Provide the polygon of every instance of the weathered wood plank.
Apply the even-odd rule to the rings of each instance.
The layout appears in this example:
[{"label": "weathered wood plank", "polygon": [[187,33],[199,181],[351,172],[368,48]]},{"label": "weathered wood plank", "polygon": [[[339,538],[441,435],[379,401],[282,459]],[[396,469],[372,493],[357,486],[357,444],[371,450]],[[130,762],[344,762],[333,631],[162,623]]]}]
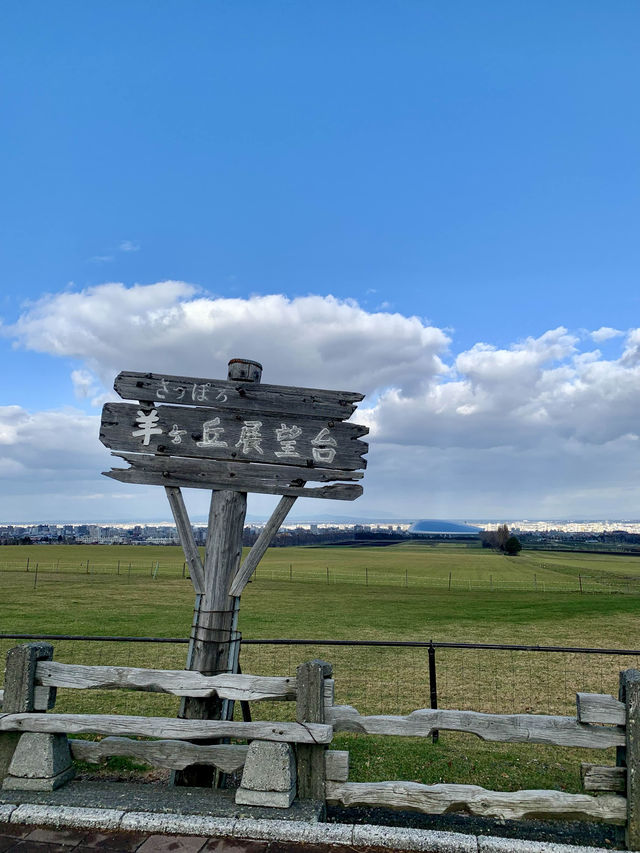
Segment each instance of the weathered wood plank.
[{"label": "weathered wood plank", "polygon": [[353,413],[356,404],[362,400],[365,395],[353,392],[251,383],[246,382],[123,371],[115,379],[114,388],[122,399],[141,400],[150,400],[167,403],[209,406],[218,409],[232,408],[251,413],[271,412],[293,414],[311,414],[322,417],[346,419]]},{"label": "weathered wood plank", "polygon": [[[312,660],[297,667],[297,687],[296,720],[304,725],[323,724],[325,720],[324,695],[324,679],[325,665],[323,661]],[[297,746],[297,787],[298,795],[301,799],[324,800],[325,794],[324,788],[325,778],[324,748],[321,746],[301,745]]]},{"label": "weathered wood plank", "polygon": [[98,742],[72,739],[69,743],[73,759],[97,764],[111,756],[123,756],[138,759],[153,766],[174,770],[181,770],[192,764],[210,764],[227,773],[231,773],[240,769],[246,761],[247,746],[231,744],[211,745],[201,745],[175,740],[142,741],[124,737],[107,737]]},{"label": "weathered wood plank", "polygon": [[598,821],[616,824],[624,824],[626,817],[626,798],[614,795],[593,796],[543,790],[525,790],[513,792],[495,792],[473,785],[438,784],[426,785],[410,782],[340,783],[326,781],[326,794],[328,803],[350,806],[376,806],[395,809],[406,809],[429,814],[458,813],[502,819],[553,819]]},{"label": "weathered wood plank", "polygon": [[581,775],[583,786],[586,791],[599,792],[607,792],[626,793],[626,769],[621,767],[596,765],[588,763],[581,763]]},{"label": "weathered wood plank", "polygon": [[142,470],[161,473],[170,472],[175,475],[193,475],[201,474],[216,482],[233,483],[237,478],[250,476],[260,480],[273,481],[279,484],[302,487],[308,481],[316,482],[351,481],[362,479],[364,475],[362,471],[333,468],[322,468],[287,465],[265,464],[257,462],[232,462],[220,460],[198,459],[174,456],[158,456],[150,454],[119,452],[115,451],[110,454],[123,459],[133,465],[137,464]]},{"label": "weathered wood plank", "polygon": [[103,407],[100,434],[101,442],[112,449],[180,456],[314,467],[356,469],[364,467],[363,455],[369,446],[358,437],[368,433],[368,427],[335,420],[315,418],[301,415],[294,419],[260,414],[258,419],[233,410],[221,411],[213,417],[210,409],[168,405],[146,410],[138,405],[123,403],[108,403]]},{"label": "weathered wood plank", "polygon": [[215,696],[232,700],[255,701],[279,699],[295,700],[296,696],[296,683],[293,677],[272,677],[224,673],[212,676],[206,676],[197,671],[181,670],[160,670],[113,666],[88,666],[47,661],[41,661],[36,668],[36,682],[41,685],[84,689],[129,689],[141,691],[169,693],[177,696],[210,697]]},{"label": "weathered wood plank", "polygon": [[248,723],[231,721],[182,719],[120,715],[60,714],[42,713],[2,713],[0,717],[0,732],[19,731],[78,734],[95,733],[109,735],[126,735],[144,737],[156,737],[165,739],[190,740],[217,738],[261,739],[271,741],[310,744],[327,744],[331,742],[333,733],[330,725],[283,722],[254,721]]},{"label": "weathered wood plank", "polygon": [[417,710],[406,716],[362,716],[352,706],[334,706],[326,710],[326,722],[333,724],[335,731],[348,731],[372,734],[428,737],[435,730],[445,730],[465,732],[476,735],[486,741],[535,743],[592,748],[607,748],[623,744],[625,739],[623,730],[578,723],[575,718],[558,716],[528,715],[497,715],[466,711],[431,709]]},{"label": "weathered wood plank", "polygon": [[608,724],[625,725],[625,705],[611,695],[590,693],[576,693],[577,717],[579,722]]},{"label": "weathered wood plank", "polygon": [[163,473],[149,472],[134,467],[127,469],[112,469],[102,474],[118,481],[133,484],[166,486],[247,492],[295,497],[306,497],[333,500],[356,500],[364,491],[359,484],[340,483],[314,488],[289,487],[274,481],[262,480],[248,476],[231,482],[211,480],[202,474],[175,475],[169,471]]},{"label": "weathered wood plank", "polygon": [[54,708],[56,699],[56,689],[51,687],[36,686],[34,692],[34,711],[46,711]]},{"label": "weathered wood plank", "polygon": [[204,569],[194,537],[191,525],[180,489],[175,487],[165,487],[166,494],[169,502],[176,525],[177,531],[190,572],[190,576],[196,593],[201,594],[204,590]]},{"label": "weathered wood plank", "polygon": [[349,754],[348,750],[328,750],[324,752],[325,760],[325,772],[326,780],[337,782],[345,782],[348,780],[349,768]]},{"label": "weathered wood plank", "polygon": [[230,591],[230,596],[240,596],[274,537],[277,533],[296,500],[295,496],[283,496],[268,521],[263,528],[257,539],[232,580]]},{"label": "weathered wood plank", "polygon": [[327,712],[327,708],[333,707],[335,700],[335,681],[333,678],[329,678],[325,677],[324,682],[324,692],[325,716]]},{"label": "weathered wood plank", "polygon": [[[36,684],[36,670],[39,662],[51,661],[53,654],[53,647],[50,643],[44,641],[23,644],[12,648],[7,652],[6,661],[3,702],[3,712],[30,712],[35,710],[36,696],[35,692]],[[47,707],[53,707],[54,695],[51,704],[47,701]],[[43,696],[39,695],[38,702],[42,704]]]},{"label": "weathered wood plank", "polygon": [[627,798],[627,816],[625,834],[626,847],[630,850],[640,850],[640,670],[630,669],[621,673],[626,714],[625,743],[625,756],[627,776],[626,784]]}]

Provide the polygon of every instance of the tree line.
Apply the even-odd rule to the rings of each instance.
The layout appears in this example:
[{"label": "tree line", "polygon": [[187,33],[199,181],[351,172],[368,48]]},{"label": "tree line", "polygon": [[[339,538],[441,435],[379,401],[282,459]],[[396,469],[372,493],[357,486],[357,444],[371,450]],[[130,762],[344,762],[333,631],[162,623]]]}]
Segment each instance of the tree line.
[{"label": "tree line", "polygon": [[496,530],[486,530],[481,532],[480,536],[483,547],[500,551],[510,556],[517,556],[522,549],[522,545],[519,540],[515,535],[511,535],[507,525],[503,524],[498,526]]}]

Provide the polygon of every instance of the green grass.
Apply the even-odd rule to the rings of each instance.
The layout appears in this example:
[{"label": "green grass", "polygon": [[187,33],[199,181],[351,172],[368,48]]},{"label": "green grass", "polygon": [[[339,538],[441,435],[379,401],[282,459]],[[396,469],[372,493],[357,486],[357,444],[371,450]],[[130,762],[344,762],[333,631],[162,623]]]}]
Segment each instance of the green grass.
[{"label": "green grass", "polygon": [[[273,580],[378,586],[428,587],[495,591],[508,589],[529,592],[579,592],[581,577],[583,592],[640,591],[640,557],[524,551],[519,557],[511,558],[473,544],[428,544],[408,542],[393,546],[360,548],[340,547],[272,548],[266,554],[258,570],[258,577]],[[0,550],[0,571],[33,573],[38,565],[39,573],[106,574],[124,582],[128,576],[151,576],[156,569],[159,578],[181,578],[184,561],[181,549],[173,546],[40,546],[3,546]]]},{"label": "green grass", "polygon": [[[242,597],[240,627],[245,639],[276,638],[451,641],[638,648],[640,603],[633,580],[640,577],[640,559],[587,554],[524,553],[513,559],[471,546],[407,544],[382,548],[271,548]],[[170,547],[88,546],[7,546],[0,549],[0,632],[183,637],[189,633],[194,597],[190,582],[182,577],[182,552]],[[579,761],[612,762],[600,753],[522,745],[485,744],[470,736],[442,733],[439,742],[340,736],[337,742],[350,744],[353,779],[417,779],[421,781],[471,782],[502,790],[520,787],[553,787],[579,791]],[[638,659],[521,652],[437,650],[439,706],[496,712],[572,713],[575,691],[616,692],[618,670],[634,665]],[[337,702],[355,705],[363,713],[406,713],[429,704],[426,649],[246,646],[242,653],[243,671],[267,674],[290,674],[301,661],[320,656],[334,663]],[[186,646],[56,642],[56,658],[63,661],[182,668]],[[58,710],[175,714],[178,702],[170,697],[152,694],[60,691]],[[269,719],[292,712],[290,704],[254,706],[254,715]],[[15,642],[0,641],[2,653]]]}]

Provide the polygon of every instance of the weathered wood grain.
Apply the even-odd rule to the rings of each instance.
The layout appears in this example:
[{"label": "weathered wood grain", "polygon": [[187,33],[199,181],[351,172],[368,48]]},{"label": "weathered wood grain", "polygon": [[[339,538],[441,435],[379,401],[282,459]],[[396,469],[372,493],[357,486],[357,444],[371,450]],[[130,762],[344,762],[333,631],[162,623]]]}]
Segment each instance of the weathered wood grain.
[{"label": "weathered wood grain", "polygon": [[191,525],[180,489],[173,487],[165,487],[166,494],[169,502],[176,525],[177,531],[190,572],[190,576],[196,593],[202,593],[204,589],[204,569],[194,537]]},{"label": "weathered wood grain", "polygon": [[137,467],[126,469],[112,469],[102,474],[118,481],[133,484],[167,486],[245,492],[249,491],[261,494],[269,494],[293,497],[306,497],[333,500],[354,500],[361,496],[363,489],[359,484],[340,483],[314,488],[290,487],[275,481],[259,479],[249,475],[243,478],[238,478],[232,482],[211,480],[206,475],[194,474],[182,475],[168,471],[164,473],[148,472]]},{"label": "weathered wood grain", "polygon": [[607,748],[625,743],[624,732],[620,729],[582,724],[570,717],[519,714],[515,715],[497,715],[467,711],[432,709],[417,710],[406,716],[361,716],[356,709],[350,706],[334,706],[326,710],[326,721],[334,726],[335,731],[348,731],[382,735],[394,735],[428,737],[435,730],[445,730],[465,732],[476,735],[486,741],[521,743],[536,743],[591,748]]},{"label": "weathered wood grain", "polygon": [[231,721],[182,719],[120,715],[63,714],[39,713],[2,713],[0,717],[0,732],[20,731],[53,733],[123,735],[183,740],[219,738],[261,739],[271,741],[310,744],[329,744],[333,734],[331,725],[257,721],[247,723]]},{"label": "weathered wood grain", "polygon": [[[324,692],[324,678],[325,666],[323,661],[312,660],[297,667],[297,685],[296,718],[298,722],[307,725],[325,723]],[[297,787],[298,795],[301,799],[324,800],[325,767],[323,746],[299,744],[297,748]]]},{"label": "weathered wood grain", "polygon": [[328,750],[324,752],[325,762],[325,776],[327,780],[338,782],[345,782],[348,780],[349,768],[349,754],[348,750]]},{"label": "weathered wood grain", "polygon": [[280,501],[235,575],[232,581],[230,591],[230,596],[240,596],[274,537],[277,533],[296,500],[294,496],[283,496]]},{"label": "weathered wood grain", "polygon": [[416,811],[429,814],[458,813],[502,819],[552,819],[597,821],[623,825],[626,817],[626,798],[614,795],[593,796],[544,790],[525,790],[513,792],[495,792],[473,785],[438,784],[426,785],[410,782],[342,783],[326,781],[326,794],[328,803],[349,806],[375,806],[387,808]]},{"label": "weathered wood grain", "polygon": [[[200,600],[197,612],[194,616],[195,631],[188,668],[209,675],[226,673],[235,664],[233,636],[236,600],[228,594],[231,580],[239,567],[242,554],[242,537],[247,501],[247,493],[225,490],[212,492],[210,504],[205,551],[205,591]],[[207,698],[185,697],[180,708],[180,717],[190,720],[221,720],[231,707],[229,700],[217,696]],[[211,768],[195,765],[175,773],[174,782],[179,785],[210,786],[214,780]]]},{"label": "weathered wood grain", "polygon": [[586,791],[599,792],[607,792],[626,793],[626,772],[625,768],[613,766],[605,766],[586,763],[581,763],[581,775],[583,786]]},{"label": "weathered wood grain", "polygon": [[[203,596],[198,597],[194,614],[194,633],[189,648],[187,668],[209,675],[236,671],[238,663],[238,643],[234,633],[237,629],[239,601],[229,595],[231,580],[240,566],[244,523],[247,503],[247,492],[224,489],[211,492],[204,565],[205,583]],[[216,696],[207,698],[183,697],[178,717],[192,720],[231,720],[233,716],[233,701]],[[214,768],[196,764],[174,772],[173,779],[175,785],[207,787],[215,783]],[[254,387],[261,382],[262,368],[258,363],[243,359],[233,359],[229,364],[228,380],[244,380],[243,387]]]},{"label": "weathered wood grain", "polygon": [[34,711],[45,711],[53,709],[55,707],[56,697],[56,688],[40,686],[36,686],[34,692]]},{"label": "weathered wood grain", "polygon": [[[145,411],[141,406],[125,403],[108,403],[103,407],[100,434],[101,442],[112,449],[189,457],[328,468],[358,469],[364,467],[363,455],[369,447],[359,437],[368,433],[368,427],[341,421],[309,417],[302,415],[287,419],[273,415],[247,416],[241,412],[227,410],[214,414],[211,409],[164,405]],[[301,430],[289,441],[280,437],[283,426]],[[142,419],[147,416],[154,418],[150,429],[142,429]]]},{"label": "weathered wood grain", "polygon": [[620,673],[626,712],[625,745],[627,808],[627,817],[625,833],[626,847],[631,850],[640,850],[640,670],[630,669]]},{"label": "weathered wood grain", "polygon": [[577,717],[579,722],[608,724],[625,725],[625,705],[611,695],[590,693],[576,693]]},{"label": "weathered wood grain", "polygon": [[208,745],[200,745],[178,740],[166,740],[144,741],[123,737],[107,737],[98,742],[73,739],[69,742],[73,759],[97,764],[111,756],[124,756],[140,760],[152,766],[174,770],[181,770],[192,764],[211,764],[227,774],[238,770],[244,765],[248,746],[232,744]]},{"label": "weathered wood grain", "polygon": [[327,708],[333,707],[335,700],[335,680],[332,678],[325,677],[324,682],[324,692],[325,716],[327,712]]},{"label": "weathered wood grain", "polygon": [[[39,662],[51,661],[53,654],[53,646],[47,642],[42,641],[23,644],[12,648],[7,652],[6,661],[3,700],[3,711],[8,712],[30,712],[36,710],[36,670]],[[47,707],[52,707],[55,700],[53,693],[51,705],[47,700]],[[41,704],[44,698],[41,693],[37,701]]]},{"label": "weathered wood grain", "polygon": [[206,676],[197,671],[181,670],[158,670],[130,667],[108,666],[88,666],[47,661],[40,661],[36,668],[36,682],[40,685],[84,689],[130,689],[139,691],[168,693],[178,696],[209,697],[216,696],[233,700],[254,701],[281,699],[295,700],[296,696],[296,683],[293,677],[266,677],[247,674],[236,674],[224,673],[212,676]]},{"label": "weathered wood grain", "polygon": [[150,400],[167,403],[209,406],[219,409],[231,408],[241,410],[251,414],[265,412],[296,414],[311,414],[326,418],[346,419],[353,413],[356,404],[363,399],[364,395],[353,392],[295,387],[193,377],[123,371],[115,379],[114,388],[122,399],[141,400]]},{"label": "weathered wood grain", "polygon": [[362,479],[364,475],[362,471],[333,468],[321,468],[286,465],[267,464],[256,462],[235,462],[205,459],[195,459],[177,456],[157,456],[150,454],[120,452],[114,451],[111,455],[122,459],[147,471],[161,473],[170,472],[176,475],[202,475],[214,481],[229,485],[239,478],[250,476],[259,480],[272,481],[279,484],[302,487],[308,481],[316,482],[351,481]]}]

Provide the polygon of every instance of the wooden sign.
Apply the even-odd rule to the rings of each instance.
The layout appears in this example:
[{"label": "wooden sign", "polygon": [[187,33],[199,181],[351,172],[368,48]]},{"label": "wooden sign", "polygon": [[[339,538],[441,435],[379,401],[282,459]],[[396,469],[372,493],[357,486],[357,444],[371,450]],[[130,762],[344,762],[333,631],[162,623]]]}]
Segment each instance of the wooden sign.
[{"label": "wooden sign", "polygon": [[198,406],[209,406],[219,409],[239,409],[245,412],[301,414],[345,420],[350,416],[364,396],[360,393],[272,385],[243,381],[244,382],[123,371],[114,380],[114,389],[123,399]]},{"label": "wooden sign", "polygon": [[138,397],[140,403],[108,403],[103,407],[100,440],[128,462],[132,467],[103,473],[124,482],[203,488],[220,488],[295,496],[353,500],[363,492],[361,486],[352,484],[304,488],[306,481],[354,480],[366,463],[363,457],[369,446],[359,438],[369,432],[366,426],[345,422],[363,395],[354,393],[209,379],[123,372],[115,380],[114,387],[123,397]]},{"label": "wooden sign", "polygon": [[[186,667],[209,675],[238,671],[239,639],[237,632],[240,595],[298,497],[352,500],[362,495],[361,479],[368,445],[359,439],[368,433],[368,427],[346,422],[363,396],[357,393],[261,384],[262,365],[247,359],[231,359],[227,380],[128,372],[119,373],[114,386],[120,396],[136,403],[108,403],[103,407],[100,440],[131,467],[102,473],[123,482],[164,486],[197,595]],[[282,496],[244,560],[242,543],[248,491]],[[180,487],[212,489],[204,561],[199,554]],[[179,715],[189,719],[233,719],[233,702],[218,696],[184,698]],[[195,764],[176,773],[175,783],[212,787],[212,769]]]}]

